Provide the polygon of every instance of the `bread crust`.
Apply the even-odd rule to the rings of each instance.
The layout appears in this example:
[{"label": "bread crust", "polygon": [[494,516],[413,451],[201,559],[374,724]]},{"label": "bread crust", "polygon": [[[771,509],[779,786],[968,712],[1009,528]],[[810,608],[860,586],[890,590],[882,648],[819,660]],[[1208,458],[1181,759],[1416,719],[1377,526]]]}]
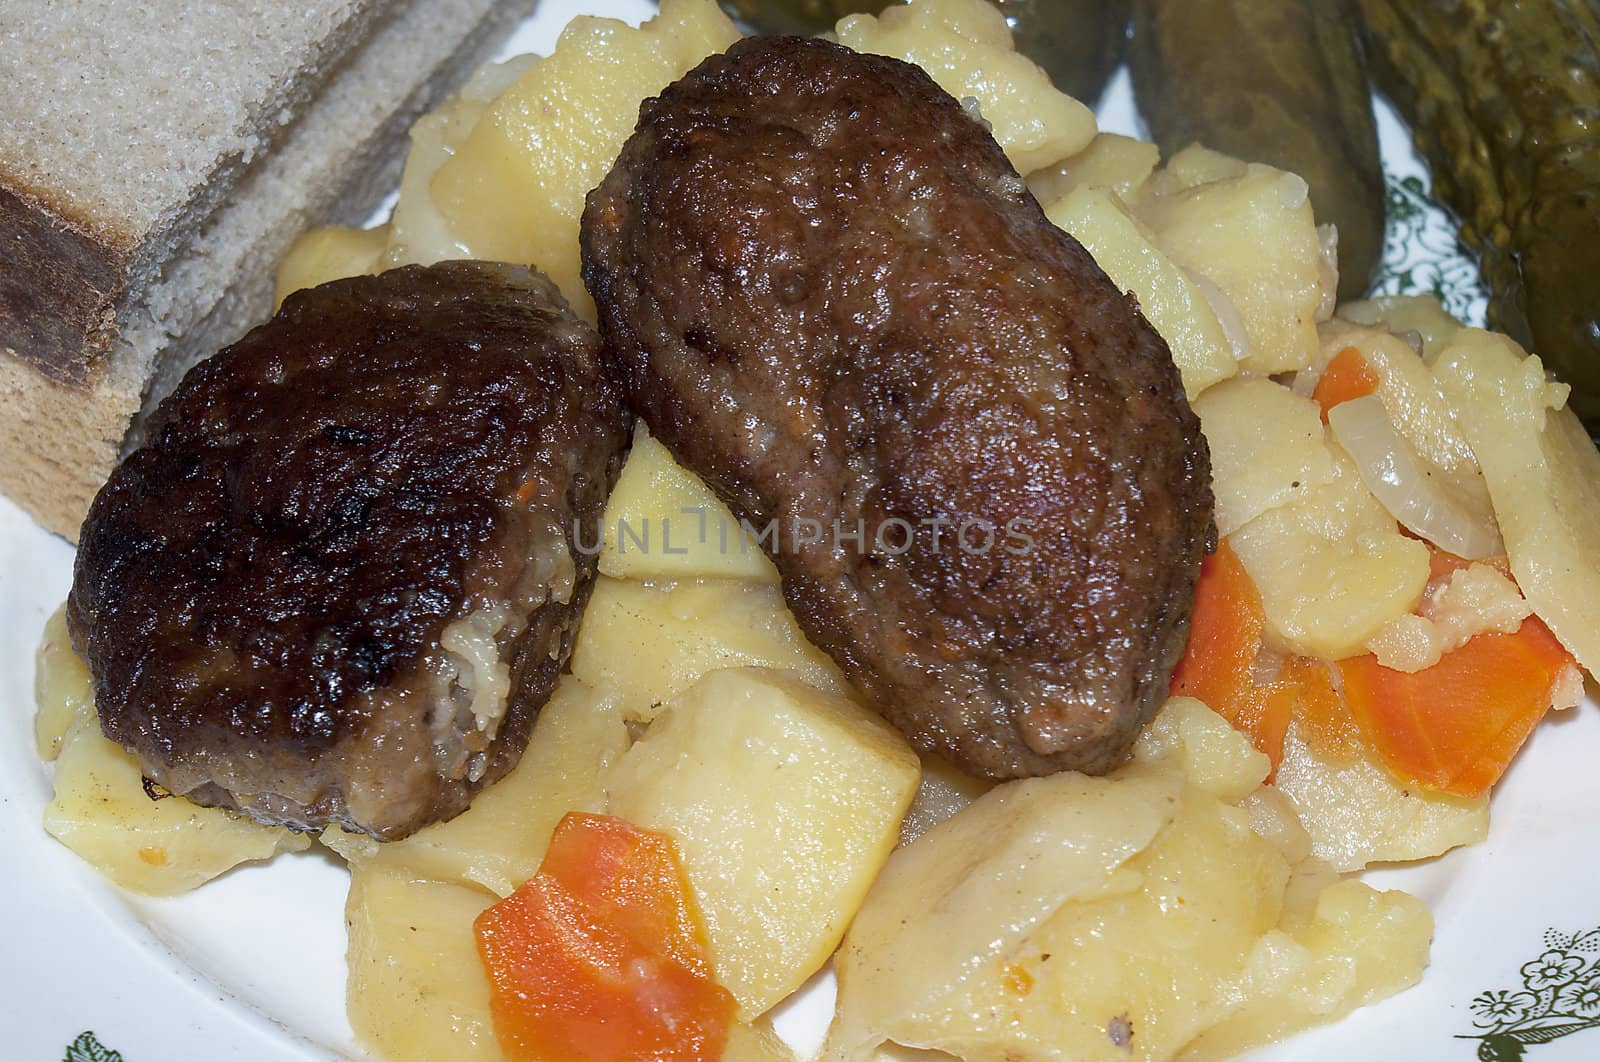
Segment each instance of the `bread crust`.
[{"label": "bread crust", "polygon": [[[116,229],[71,221],[72,206],[25,186],[25,167],[0,159],[0,235],[11,258],[0,271],[0,301],[0,433],[0,489],[46,528],[75,542],[83,516],[147,412],[194,361],[236,338],[271,310],[272,264],[298,231],[327,221],[358,222],[369,214],[397,176],[411,122],[482,64],[525,12],[518,0],[413,0],[394,7],[284,131],[286,139],[229,177],[236,191],[241,183],[297,190],[285,201],[270,204],[226,195],[219,211],[197,218],[199,230],[159,255],[165,284],[137,296],[126,283],[137,262],[152,257]],[[48,304],[61,315],[56,321],[19,323],[22,309]],[[171,304],[177,289],[206,292],[177,313]],[[418,41],[439,42],[424,56],[396,54]],[[396,92],[395,70],[411,70],[409,87]],[[218,255],[229,238],[246,253]],[[318,164],[279,165],[295,153]],[[307,144],[336,145],[331,152],[307,153]]]},{"label": "bread crust", "polygon": [[13,181],[0,180],[0,247],[7,248],[8,268],[0,272],[0,346],[54,381],[81,385],[87,382],[91,365],[106,353],[116,332],[116,311],[124,289],[124,273],[130,249],[124,240],[93,231],[87,224],[69,219],[46,203],[38,191]]}]

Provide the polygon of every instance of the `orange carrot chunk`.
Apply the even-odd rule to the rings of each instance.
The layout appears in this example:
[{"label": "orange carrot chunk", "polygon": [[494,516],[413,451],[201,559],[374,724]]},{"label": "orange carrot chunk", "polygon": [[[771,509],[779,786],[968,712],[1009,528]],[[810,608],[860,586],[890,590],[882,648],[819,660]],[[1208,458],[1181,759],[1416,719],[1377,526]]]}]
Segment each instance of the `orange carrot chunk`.
[{"label": "orange carrot chunk", "polygon": [[1321,406],[1323,423],[1327,422],[1328,411],[1335,405],[1375,393],[1381,379],[1355,347],[1345,347],[1328,362],[1313,392],[1313,398]]},{"label": "orange carrot chunk", "polygon": [[1195,697],[1251,739],[1253,744],[1272,759],[1274,771],[1281,760],[1284,736],[1293,704],[1291,699],[1270,696],[1272,689],[1255,685],[1254,668],[1261,646],[1265,620],[1260,596],[1243,564],[1224,539],[1214,554],[1203,559],[1185,654],[1175,669],[1170,688],[1171,695]]},{"label": "orange carrot chunk", "polygon": [[1468,797],[1483,795],[1502,775],[1517,751],[1550,707],[1554,681],[1574,660],[1539,619],[1529,616],[1514,634],[1483,633],[1441,658],[1435,665],[1411,674],[1382,667],[1371,654],[1340,661],[1345,699],[1367,742],[1391,771],[1411,785]]},{"label": "orange carrot chunk", "polygon": [[612,817],[573,814],[561,820],[539,873],[510,896],[482,912],[473,926],[491,986],[491,1011],[501,1048],[516,1061],[698,1062],[720,1058],[738,1005],[729,992],[711,978],[706,937],[672,841]]},{"label": "orange carrot chunk", "polygon": [[1214,553],[1203,558],[1196,590],[1186,651],[1173,672],[1170,693],[1197,698],[1219,713],[1223,704],[1231,703],[1252,688],[1252,669],[1261,644],[1265,621],[1261,599],[1246,569],[1224,538]]},{"label": "orange carrot chunk", "polygon": [[671,839],[613,816],[569,813],[557,827],[541,864],[541,871],[555,878],[599,917],[641,943],[654,946],[684,967],[710,979],[709,946],[694,899]]},{"label": "orange carrot chunk", "polygon": [[1323,759],[1348,763],[1366,747],[1361,732],[1351,715],[1350,710],[1334,685],[1330,665],[1316,658],[1295,657],[1286,662],[1279,687],[1287,690],[1292,698],[1292,714],[1299,733],[1314,754]]},{"label": "orange carrot chunk", "polygon": [[1271,768],[1266,780],[1270,783],[1275,780],[1276,772],[1282,761],[1287,728],[1296,711],[1298,691],[1293,685],[1285,683],[1271,683],[1257,688],[1246,713],[1238,720],[1229,719],[1233,725],[1248,736],[1255,747],[1269,757]]}]

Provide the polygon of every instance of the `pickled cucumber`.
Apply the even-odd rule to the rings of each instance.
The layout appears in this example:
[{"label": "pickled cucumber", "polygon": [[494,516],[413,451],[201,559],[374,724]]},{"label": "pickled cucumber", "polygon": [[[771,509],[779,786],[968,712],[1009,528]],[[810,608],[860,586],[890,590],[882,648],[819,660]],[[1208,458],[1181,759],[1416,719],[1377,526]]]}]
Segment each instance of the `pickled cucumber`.
[{"label": "pickled cucumber", "polygon": [[1059,90],[1093,106],[1114,70],[1122,61],[1129,17],[1129,0],[992,0],[1006,16],[1016,37],[1018,49],[1046,70]]},{"label": "pickled cucumber", "polygon": [[[1045,69],[1060,90],[1092,105],[1122,58],[1129,12],[1127,0],[991,0],[1006,16],[1020,51]],[[854,13],[876,14],[889,4],[889,0],[720,0],[730,15],[758,32],[810,35],[830,31],[839,19]]]},{"label": "pickled cucumber", "polygon": [[1317,221],[1336,224],[1339,236],[1340,297],[1347,299],[1363,295],[1382,253],[1385,215],[1384,187],[1369,87],[1360,52],[1357,25],[1343,0],[1135,0],[1130,62],[1138,103],[1165,157],[1196,141],[1227,154],[1293,171],[1308,180]]},{"label": "pickled cucumber", "polygon": [[1600,434],[1600,8],[1588,0],[1357,0],[1366,25],[1373,76],[1407,119],[1432,172],[1434,190],[1462,217],[1462,237],[1481,253],[1480,269],[1490,291],[1489,322],[1539,354],[1545,363],[1573,387],[1570,402],[1591,434]]}]

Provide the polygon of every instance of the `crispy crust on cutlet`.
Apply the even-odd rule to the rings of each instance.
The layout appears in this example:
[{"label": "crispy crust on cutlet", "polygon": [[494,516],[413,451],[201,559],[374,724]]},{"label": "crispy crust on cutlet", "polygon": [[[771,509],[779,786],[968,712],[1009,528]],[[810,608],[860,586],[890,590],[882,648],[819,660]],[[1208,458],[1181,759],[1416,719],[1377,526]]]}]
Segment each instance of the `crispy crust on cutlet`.
[{"label": "crispy crust on cutlet", "polygon": [[102,729],[139,758],[147,775],[173,792],[244,811],[260,821],[313,829],[334,824],[390,840],[464,810],[473,793],[514,765],[564,663],[597,566],[579,544],[592,541],[627,446],[629,420],[593,328],[574,317],[551,282],[520,266],[454,261],[337,281],[290,296],[276,317],[193,370],[152,419],[152,442],[128,457],[97,497],[86,521],[66,616],[74,643],[90,666]]}]

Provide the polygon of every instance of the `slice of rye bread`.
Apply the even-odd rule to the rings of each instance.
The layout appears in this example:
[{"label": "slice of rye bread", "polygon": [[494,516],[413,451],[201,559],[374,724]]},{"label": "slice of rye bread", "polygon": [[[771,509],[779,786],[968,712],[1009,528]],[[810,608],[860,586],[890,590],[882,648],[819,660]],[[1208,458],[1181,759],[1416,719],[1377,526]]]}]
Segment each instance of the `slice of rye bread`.
[{"label": "slice of rye bread", "polygon": [[315,223],[364,219],[396,181],[409,126],[487,58],[529,8],[529,0],[318,0],[286,6],[269,0],[217,0],[196,4],[125,5],[116,0],[29,1],[0,5],[0,83],[9,87],[0,109],[0,469],[0,488],[48,528],[74,541],[87,506],[147,414],[190,367],[270,312],[276,261],[296,235]]}]

